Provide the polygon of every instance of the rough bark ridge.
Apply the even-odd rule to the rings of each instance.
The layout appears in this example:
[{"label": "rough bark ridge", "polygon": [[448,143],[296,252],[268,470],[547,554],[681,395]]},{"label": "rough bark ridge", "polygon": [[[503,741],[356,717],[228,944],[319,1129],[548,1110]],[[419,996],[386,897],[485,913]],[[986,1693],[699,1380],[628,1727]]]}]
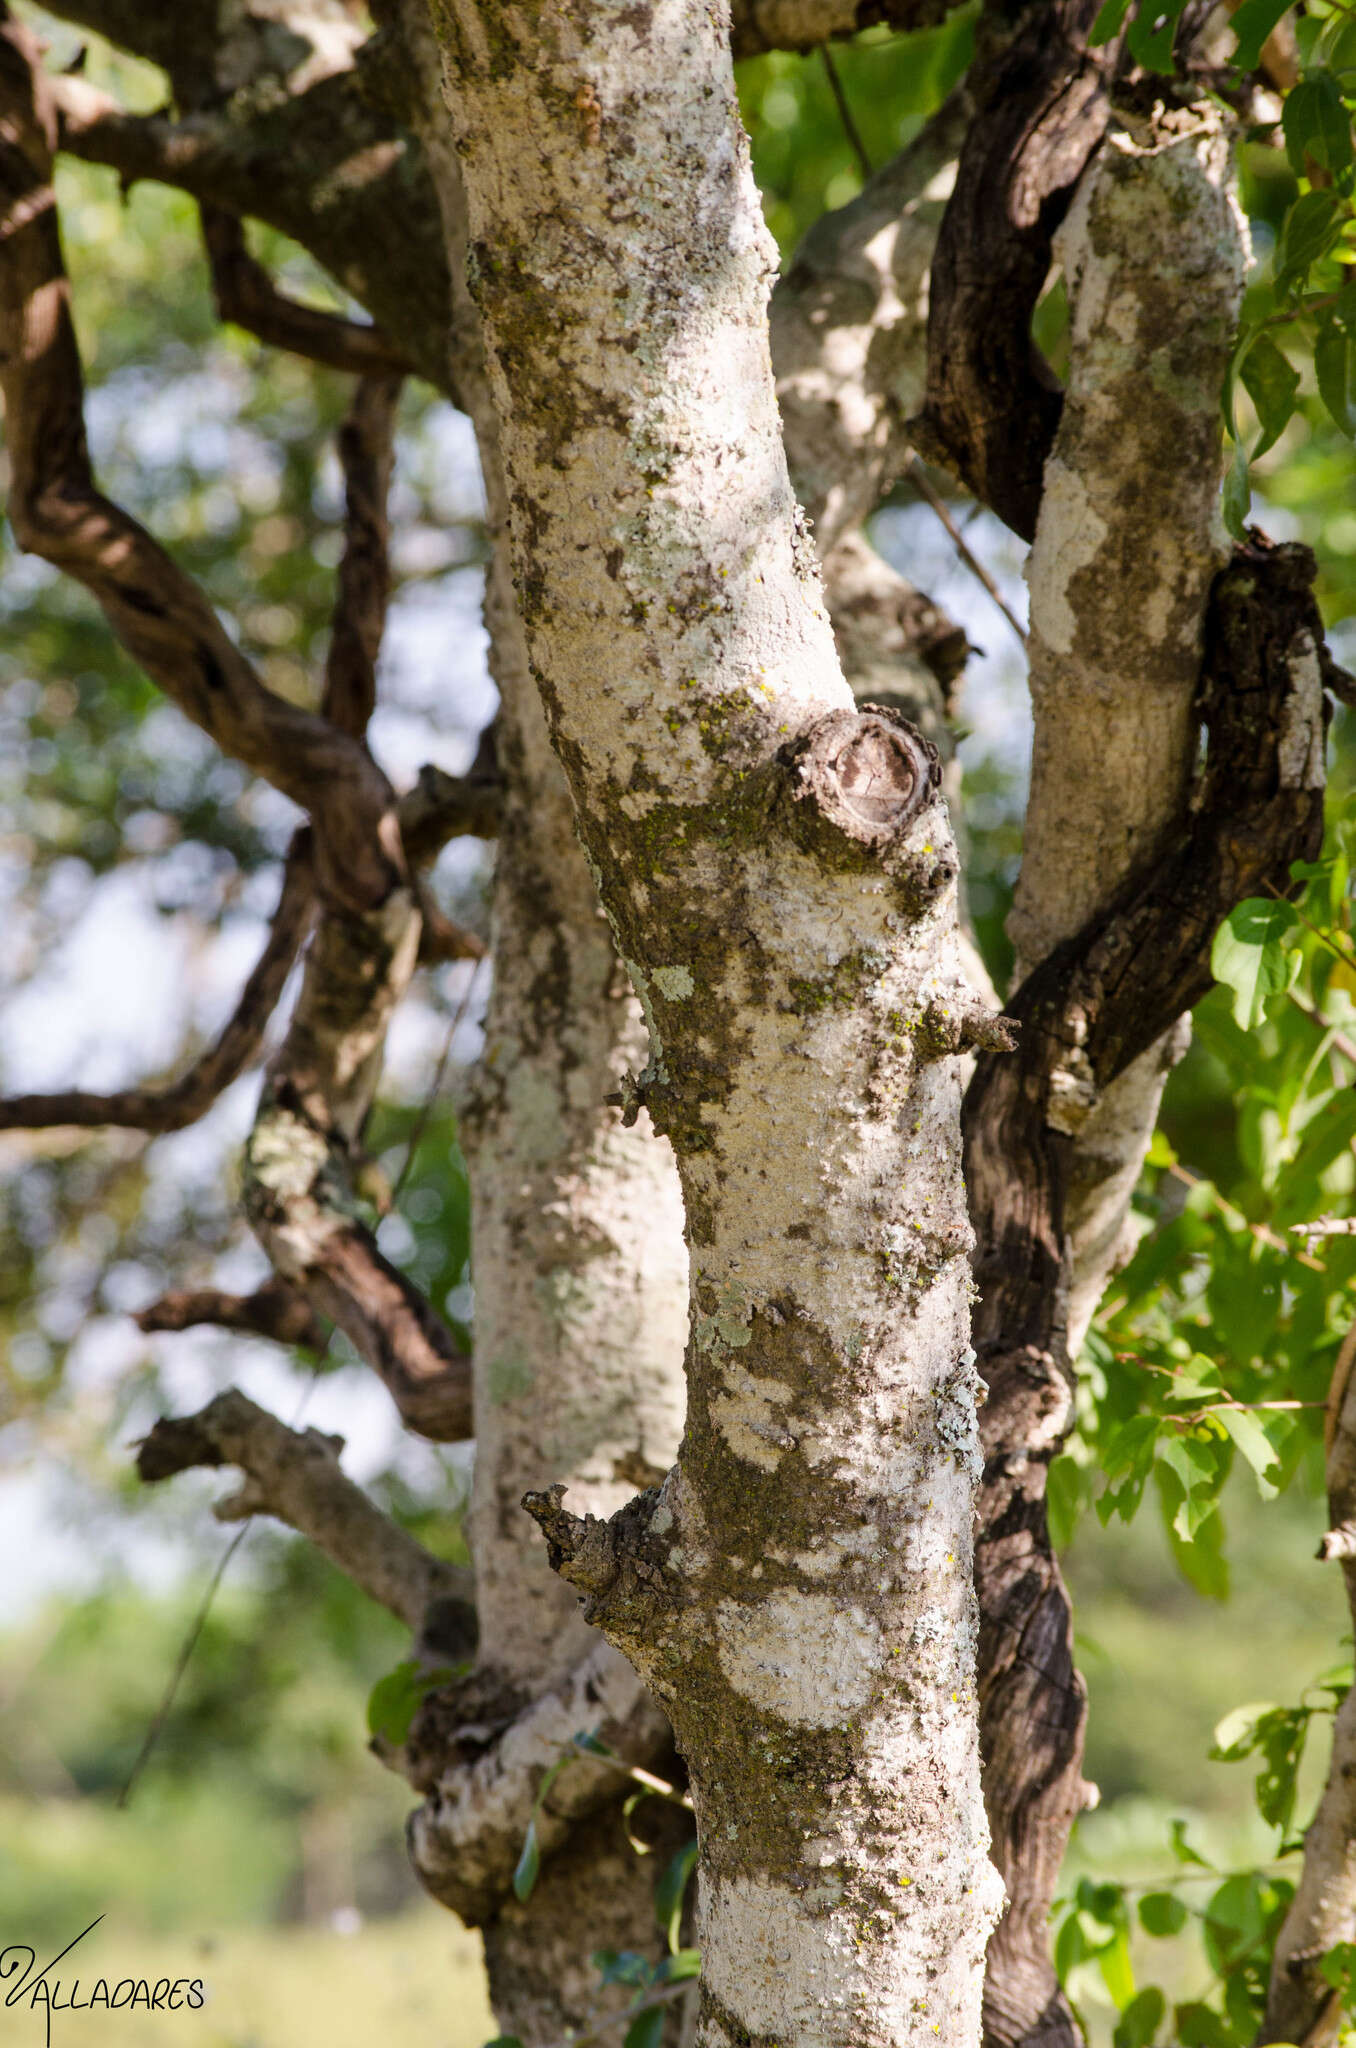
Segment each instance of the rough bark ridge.
[{"label": "rough bark ridge", "polygon": [[691,1773],[703,1848],[701,2040],[964,2041],[977,2026],[981,1947],[997,1896],[984,1854],[971,1689],[970,1515],[977,1453],[966,1327],[968,1233],[958,1170],[954,1068],[966,1007],[954,953],[954,856],[924,743],[884,714],[858,714],[843,683],[785,473],[763,318],[772,262],[733,101],[728,46],[705,8],[669,0],[648,10],[605,4],[567,21],[463,4],[439,17],[472,234],[471,259],[511,491],[514,564],[532,655],[603,897],[648,1013],[652,1056],[629,1092],[672,1137],[684,1185],[694,1291],[687,1436],[674,1474],[611,1521],[579,1523],[547,1495],[534,1503],[560,1566],[667,1703]]}]

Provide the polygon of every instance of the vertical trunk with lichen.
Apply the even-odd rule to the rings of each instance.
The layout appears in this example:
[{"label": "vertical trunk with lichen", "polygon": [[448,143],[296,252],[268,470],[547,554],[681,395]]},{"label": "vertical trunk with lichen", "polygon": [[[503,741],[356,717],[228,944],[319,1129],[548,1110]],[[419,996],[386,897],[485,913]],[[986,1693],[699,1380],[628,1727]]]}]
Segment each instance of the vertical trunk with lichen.
[{"label": "vertical trunk with lichen", "polygon": [[977,1452],[955,1052],[984,1022],[969,1008],[955,960],[955,855],[928,746],[892,714],[856,710],[840,674],[812,556],[787,480],[768,358],[765,305],[773,264],[738,124],[725,23],[691,0],[536,15],[467,1],[438,17],[511,510],[514,569],[533,663],[602,897],[648,1017],[650,1060],[624,1093],[672,1137],[684,1189],[693,1298],[687,1435],[670,1477],[606,1522],[567,1514],[551,1492],[534,1500],[556,1565],[667,1706],[690,1770],[702,1844],[698,1918],[704,1963],[699,2041],[973,2042],[983,1949],[996,1903],[977,1782],[970,1537]]},{"label": "vertical trunk with lichen", "polygon": [[[454,160],[431,132],[426,154],[448,225],[453,286],[455,376],[478,435],[494,551],[485,599],[491,666],[501,699],[496,734],[503,798],[492,903],[494,976],[482,1063],[464,1125],[473,1196],[475,1305],[474,1396],[477,1450],[469,1531],[475,1566],[480,1652],[468,1717],[508,1718],[561,1681],[598,1646],[521,1509],[523,1491],[564,1475],[590,1508],[605,1514],[669,1468],[682,1430],[687,1290],[679,1187],[670,1150],[647,1128],[626,1128],[608,1100],[642,1052],[645,1028],[576,837],[568,792],[548,740],[508,569],[506,497],[475,319],[465,298],[462,199]],[[579,2027],[601,2006],[594,1950],[654,1948],[653,1872],[631,1852],[615,1801],[570,1826],[525,1903],[504,1895],[481,1920],[492,2001],[501,2026],[531,2048]],[[448,1769],[410,1834],[416,1865],[434,1890],[446,1892],[438,1816],[477,1756],[475,1743]],[[437,54],[412,7],[388,14],[409,58],[421,128],[436,97]],[[627,1672],[621,1693],[662,1742],[664,1725]]]}]

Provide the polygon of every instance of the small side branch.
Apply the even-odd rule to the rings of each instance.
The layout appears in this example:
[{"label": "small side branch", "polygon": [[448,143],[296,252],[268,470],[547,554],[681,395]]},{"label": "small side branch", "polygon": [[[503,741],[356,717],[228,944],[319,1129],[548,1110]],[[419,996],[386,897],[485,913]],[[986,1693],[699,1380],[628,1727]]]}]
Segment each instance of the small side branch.
[{"label": "small side branch", "polygon": [[[1356,1864],[1351,1847],[1356,1840],[1356,1692],[1353,1688],[1336,1712],[1327,1780],[1314,1818],[1305,1834],[1302,1874],[1274,1951],[1265,2018],[1255,2041],[1313,2044],[1313,2048],[1336,2039],[1342,2015],[1340,1995],[1319,1968],[1324,1954],[1336,1944],[1356,1940]],[[1333,1374],[1325,1436],[1327,1444],[1326,1472],[1330,1527],[1318,1555],[1340,1560],[1350,1613],[1356,1624],[1356,1413],[1356,1328],[1354,1324],[1340,1347]]]},{"label": "small side branch", "polygon": [[158,1483],[192,1467],[236,1466],[245,1477],[239,1490],[216,1504],[216,1518],[229,1523],[263,1513],[281,1521],[311,1541],[365,1592],[418,1632],[436,1601],[446,1624],[448,1602],[465,1611],[464,1630],[474,1644],[472,1573],[441,1561],[376,1507],[366,1493],[343,1474],[339,1462],[344,1439],[314,1430],[294,1431],[235,1389],[229,1389],[193,1417],[161,1419],[138,1448],[137,1469],[143,1482]]},{"label": "small side branch", "polygon": [[275,1277],[247,1297],[212,1288],[172,1290],[135,1316],[136,1323],[146,1333],[178,1332],[196,1326],[213,1326],[307,1350],[319,1355],[327,1345],[327,1327],[298,1289]]},{"label": "small side branch", "polygon": [[78,1090],[20,1096],[0,1101],[0,1130],[63,1126],[128,1126],[155,1136],[182,1129],[199,1119],[255,1058],[288,977],[310,930],[315,908],[314,879],[309,832],[298,833],[288,856],[279,900],[263,952],[244,987],[234,1013],[213,1046],[178,1081],[163,1089],[128,1089],[102,1096]]},{"label": "small side branch", "polygon": [[413,366],[377,326],[365,325],[291,300],[278,291],[265,268],[248,253],[243,225],[234,214],[206,202],[199,208],[203,240],[208,257],[215,301],[220,320],[238,326],[267,344],[360,377],[403,377]]}]

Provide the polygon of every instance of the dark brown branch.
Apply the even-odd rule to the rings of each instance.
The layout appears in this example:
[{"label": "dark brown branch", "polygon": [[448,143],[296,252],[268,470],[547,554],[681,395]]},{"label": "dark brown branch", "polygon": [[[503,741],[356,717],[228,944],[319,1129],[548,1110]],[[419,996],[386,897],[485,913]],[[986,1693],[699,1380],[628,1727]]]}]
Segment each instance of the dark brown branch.
[{"label": "dark brown branch", "polygon": [[1106,81],[1118,46],[1089,52],[1086,37],[1098,10],[1097,0],[1057,0],[1057,4],[1031,6],[1013,39],[973,72],[969,84],[975,110],[937,242],[929,297],[927,402],[911,429],[919,451],[944,467],[1027,541],[1034,536],[1044,468],[1062,407],[1061,388],[1031,339],[1031,319],[1050,272],[1052,238],[1107,121]]},{"label": "dark brown branch", "polygon": [[160,1419],[138,1449],[137,1468],[142,1481],[155,1484],[190,1468],[235,1466],[246,1476],[240,1490],[217,1504],[216,1517],[225,1522],[263,1513],[282,1521],[312,1542],[359,1587],[418,1632],[435,1607],[444,1641],[454,1618],[460,1621],[465,1656],[475,1649],[472,1573],[436,1558],[378,1508],[339,1468],[343,1439],[311,1430],[293,1431],[234,1388],[221,1393],[194,1417]]},{"label": "dark brown branch", "polygon": [[57,122],[34,38],[19,24],[6,18],[0,24],[0,366],[11,474],[10,519],[18,543],[80,581],[97,599],[122,645],[177,705],[225,750],[309,810],[317,830],[316,863],[321,889],[359,908],[381,904],[401,877],[403,859],[388,782],[366,751],[328,722],[268,692],[232,641],[203,594],[143,528],[98,491],[91,471],[83,417],[83,384],[51,181]]},{"label": "dark brown branch", "polygon": [[177,1081],[162,1089],[132,1088],[101,1096],[78,1090],[0,1099],[0,1130],[71,1125],[87,1127],[116,1125],[134,1127],[155,1135],[179,1130],[198,1120],[254,1059],[289,975],[309,931],[316,906],[309,832],[298,833],[287,860],[280,896],[263,952],[245,985],[233,1015],[212,1047]]},{"label": "dark brown branch", "polygon": [[400,375],[361,376],[338,436],[338,451],[345,484],[345,541],[339,569],[322,704],[323,715],[355,740],[363,737],[376,702],[376,668],[384,630],[390,590],[387,501],[392,469],[395,419],[402,383]]},{"label": "dark brown branch", "polygon": [[328,1339],[327,1327],[298,1289],[275,1277],[247,1297],[214,1289],[178,1289],[166,1294],[133,1318],[145,1333],[176,1332],[203,1325],[214,1326],[322,1354]]},{"label": "dark brown branch", "polygon": [[774,50],[808,51],[833,39],[852,36],[869,27],[884,24],[898,32],[908,32],[940,23],[958,0],[734,0],[731,12],[731,48],[736,60]]},{"label": "dark brown branch", "polygon": [[204,245],[208,255],[216,307],[221,321],[236,325],[270,345],[359,377],[403,377],[414,367],[380,329],[293,301],[278,291],[264,266],[248,253],[243,224],[234,214],[204,202],[200,214]]},{"label": "dark brown branch", "polygon": [[429,866],[450,839],[464,835],[492,839],[498,836],[503,800],[503,787],[497,764],[492,727],[482,737],[476,759],[465,775],[457,778],[430,764],[422,768],[414,788],[399,800],[398,817],[407,859],[413,869]]},{"label": "dark brown branch", "polygon": [[1046,1919],[1070,1826],[1085,1798],[1081,1769],[1085,1693],[1073,1665],[1070,1604],[1048,1541],[1045,1477],[1072,1421],[1073,1380],[1064,1323],[1069,1279],[1064,1207],[1076,1132],[1092,1101],[1208,990],[1212,935],[1235,904],[1247,896],[1290,891],[1290,863],[1315,854],[1322,837],[1323,677],[1330,669],[1312,589],[1314,557],[1302,547],[1271,547],[1258,537],[1236,554],[1211,591],[1202,682],[1202,715],[1209,735],[1206,765],[1193,809],[1150,873],[1131,881],[1105,914],[1053,952],[1006,1005],[1022,1026],[1016,1055],[981,1056],[965,1104],[965,1170],[977,1240],[974,1342],[990,1395],[980,1415],[986,1457],[975,1565],[981,1612],[980,1691],[986,1798],[996,1858],[1013,1902],[990,1944],[984,2015],[988,2048],[1068,2048],[1078,2037],[1049,1960]]}]

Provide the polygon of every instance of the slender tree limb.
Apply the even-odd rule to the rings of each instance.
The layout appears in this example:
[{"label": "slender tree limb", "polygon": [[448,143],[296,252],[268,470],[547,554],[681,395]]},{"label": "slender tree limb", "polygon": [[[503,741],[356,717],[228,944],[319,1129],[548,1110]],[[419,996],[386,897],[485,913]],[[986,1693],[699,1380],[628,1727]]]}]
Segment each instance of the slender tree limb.
[{"label": "slender tree limb", "polygon": [[239,1521],[258,1514],[269,1514],[307,1538],[358,1586],[417,1632],[436,1605],[442,1635],[459,1618],[469,1651],[475,1640],[472,1573],[439,1559],[379,1509],[340,1469],[343,1438],[290,1428],[235,1389],[227,1389],[192,1417],[160,1419],[138,1449],[137,1470],[143,1482],[157,1483],[193,1467],[236,1466],[245,1477],[238,1491],[217,1503],[214,1513],[220,1521]]},{"label": "slender tree limb", "polygon": [[142,527],[98,491],[91,472],[83,419],[83,389],[51,182],[56,119],[32,35],[5,16],[0,34],[0,376],[5,399],[11,482],[9,517],[19,544],[74,577],[96,597],[123,646],[175,703],[220,746],[308,809],[317,828],[316,865],[320,888],[359,908],[382,903],[400,878],[403,861],[388,782],[366,751],[326,721],[268,692],[198,589]]},{"label": "slender tree limb", "polygon": [[376,700],[376,671],[390,594],[387,501],[393,463],[395,418],[402,384],[401,374],[361,375],[338,437],[338,453],[345,486],[344,548],[339,566],[322,701],[322,714],[351,738],[363,740]]},{"label": "slender tree limb", "polygon": [[208,257],[217,312],[221,321],[240,327],[265,343],[360,377],[405,376],[413,366],[379,329],[289,299],[277,290],[264,266],[248,253],[243,225],[236,216],[207,202],[199,208],[203,238]]},{"label": "slender tree limb", "polygon": [[[1318,2048],[1336,2039],[1344,2016],[1341,1994],[1322,1974],[1321,1959],[1336,1944],[1356,1940],[1356,1691],[1353,1687],[1337,1710],[1327,1777],[1315,1816],[1305,1834],[1303,1864],[1299,1882],[1274,1950],[1266,2013],[1255,2043],[1288,2042]],[[1325,1438],[1329,1526],[1317,1553],[1320,1559],[1340,1561],[1350,1613],[1356,1623],[1356,1387],[1356,1328],[1354,1324],[1340,1347],[1333,1374]]]},{"label": "slender tree limb", "polygon": [[805,235],[769,303],[770,333],[787,458],[799,497],[813,525],[822,559],[873,511],[909,459],[906,422],[922,408],[926,393],[928,275],[970,112],[964,88],[956,91],[907,148],[875,174],[855,200],[818,220]]},{"label": "slender tree limb", "polygon": [[1030,321],[1050,271],[1052,235],[1107,124],[1106,83],[1118,44],[1091,53],[1086,45],[1098,0],[1059,0],[1029,7],[1022,25],[970,77],[974,113],[937,241],[929,298],[927,400],[911,431],[920,453],[943,466],[1026,540],[1034,535],[1044,467],[1063,403],[1058,383],[1030,339]]},{"label": "slender tree limb", "polygon": [[1050,1546],[1044,1506],[1045,1475],[1071,1421],[1073,1381],[1066,1340],[1070,1265],[1065,1209],[1077,1133],[1091,1103],[1207,991],[1212,935],[1232,906],[1248,895],[1289,890],[1291,861],[1313,857],[1321,841],[1325,647],[1312,589],[1314,557],[1301,547],[1272,548],[1258,537],[1239,551],[1212,591],[1203,686],[1208,759],[1191,811],[1149,876],[1130,882],[1106,912],[1052,952],[1007,1005],[1022,1027],[1016,1056],[981,1055],[965,1104],[966,1176],[977,1239],[975,1345],[990,1397],[980,1414],[986,1457],[976,1567],[982,1617],[980,1685],[986,1797],[995,1847],[1012,1903],[990,1946],[985,2039],[992,2044],[1071,2044],[1078,2038],[1048,1957],[1045,1920],[1069,1827],[1086,1796],[1080,1769],[1085,1695],[1073,1663],[1069,1602]]},{"label": "slender tree limb", "polygon": [[172,1290],[133,1317],[145,1333],[177,1332],[192,1327],[210,1325],[322,1354],[327,1341],[327,1328],[300,1291],[275,1276],[247,1297],[212,1288]]},{"label": "slender tree limb", "polygon": [[128,1126],[156,1135],[179,1130],[198,1120],[254,1059],[289,975],[310,930],[315,912],[314,882],[309,831],[296,836],[284,871],[282,888],[265,946],[243,989],[233,1015],[214,1044],[179,1080],[161,1089],[133,1088],[102,1095],[76,1090],[0,1099],[0,1130],[57,1126]]}]

